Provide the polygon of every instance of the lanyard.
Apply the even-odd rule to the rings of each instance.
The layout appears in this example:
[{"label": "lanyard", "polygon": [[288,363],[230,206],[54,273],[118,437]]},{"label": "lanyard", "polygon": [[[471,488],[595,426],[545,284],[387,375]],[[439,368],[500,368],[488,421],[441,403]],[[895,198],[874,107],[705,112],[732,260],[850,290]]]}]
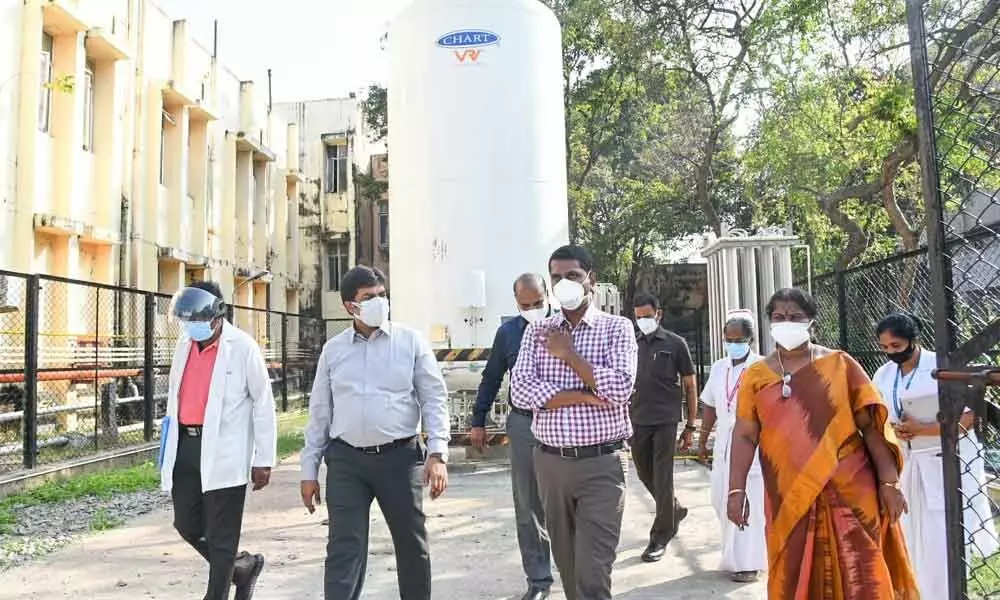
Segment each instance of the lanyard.
[{"label": "lanyard", "polygon": [[902,420],[903,410],[900,397],[899,388],[900,381],[904,380],[904,392],[909,390],[917,371],[917,366],[914,367],[907,379],[904,378],[901,371],[901,366],[899,366],[894,380],[893,393],[893,403],[898,419]]},{"label": "lanyard", "polygon": [[725,383],[726,387],[726,402],[727,414],[732,412],[732,408],[737,392],[739,389],[743,376],[747,369],[743,369],[737,379],[736,384],[731,390],[729,386],[730,374],[735,368],[731,365],[726,372],[726,379]]}]

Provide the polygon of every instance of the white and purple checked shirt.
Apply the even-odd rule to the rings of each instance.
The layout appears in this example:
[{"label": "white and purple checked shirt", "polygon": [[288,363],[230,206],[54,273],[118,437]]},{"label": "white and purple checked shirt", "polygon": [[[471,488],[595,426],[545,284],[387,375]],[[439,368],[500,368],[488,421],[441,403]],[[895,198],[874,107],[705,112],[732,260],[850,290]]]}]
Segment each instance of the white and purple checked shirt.
[{"label": "white and purple checked shirt", "polygon": [[[541,444],[563,448],[588,446],[628,439],[633,435],[628,409],[636,378],[638,349],[633,327],[627,318],[607,314],[591,306],[574,329],[561,312],[528,326],[524,334],[518,357],[511,376],[511,401],[515,406],[535,412],[532,430]],[[593,366],[596,383],[595,395],[609,402],[611,406],[603,408],[586,405],[579,405],[556,409],[543,409],[544,405],[558,393],[567,390],[587,390],[586,384],[565,362],[552,356],[541,341],[542,331],[560,329],[571,332],[575,350]]]}]

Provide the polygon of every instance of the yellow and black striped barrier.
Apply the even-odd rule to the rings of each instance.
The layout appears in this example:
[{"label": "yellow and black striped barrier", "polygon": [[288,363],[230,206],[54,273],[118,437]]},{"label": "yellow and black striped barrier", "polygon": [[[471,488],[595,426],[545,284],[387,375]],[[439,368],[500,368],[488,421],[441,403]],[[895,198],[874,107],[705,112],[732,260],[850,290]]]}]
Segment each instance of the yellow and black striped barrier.
[{"label": "yellow and black striped barrier", "polygon": [[435,350],[436,359],[440,362],[462,362],[483,361],[488,359],[491,351],[491,348],[467,348],[463,349],[449,349]]}]

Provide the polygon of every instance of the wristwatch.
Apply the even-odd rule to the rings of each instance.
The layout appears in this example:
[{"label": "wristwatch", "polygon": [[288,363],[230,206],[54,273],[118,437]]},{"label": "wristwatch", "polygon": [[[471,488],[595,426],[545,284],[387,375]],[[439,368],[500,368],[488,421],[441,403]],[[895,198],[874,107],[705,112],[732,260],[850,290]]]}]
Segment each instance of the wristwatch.
[{"label": "wristwatch", "polygon": [[446,454],[438,453],[433,453],[428,456],[430,457],[434,457],[439,459],[442,463],[447,464],[447,456]]},{"label": "wristwatch", "polygon": [[684,428],[685,433],[690,432],[695,432],[697,429],[695,425],[688,423],[690,424],[686,424],[685,429]]}]

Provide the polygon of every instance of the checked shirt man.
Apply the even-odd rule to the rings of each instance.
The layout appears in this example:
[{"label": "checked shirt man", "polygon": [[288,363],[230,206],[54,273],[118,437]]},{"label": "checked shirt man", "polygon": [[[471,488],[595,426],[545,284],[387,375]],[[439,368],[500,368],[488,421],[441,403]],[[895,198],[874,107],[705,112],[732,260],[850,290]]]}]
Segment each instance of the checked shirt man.
[{"label": "checked shirt man", "polygon": [[637,342],[629,319],[604,313],[592,305],[596,279],[590,252],[578,246],[565,246],[555,251],[548,262],[555,295],[563,312],[527,326],[511,380],[512,405],[535,412],[532,430],[539,443],[534,456],[539,488],[554,556],[567,600],[611,600],[611,577],[621,530],[628,462],[624,452],[625,441],[633,435],[628,406],[635,382],[637,366]]}]

